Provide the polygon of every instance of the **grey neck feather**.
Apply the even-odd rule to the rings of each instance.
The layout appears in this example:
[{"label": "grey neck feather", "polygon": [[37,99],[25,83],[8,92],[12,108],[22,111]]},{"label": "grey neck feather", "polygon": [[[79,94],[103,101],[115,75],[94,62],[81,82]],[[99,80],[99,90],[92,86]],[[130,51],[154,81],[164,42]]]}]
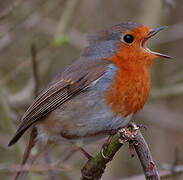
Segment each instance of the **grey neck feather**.
[{"label": "grey neck feather", "polygon": [[104,41],[96,42],[97,43],[90,45],[92,46],[87,47],[81,55],[82,56],[90,57],[92,59],[98,59],[109,58],[113,56],[117,50],[119,46],[120,42],[119,40],[108,40]]}]

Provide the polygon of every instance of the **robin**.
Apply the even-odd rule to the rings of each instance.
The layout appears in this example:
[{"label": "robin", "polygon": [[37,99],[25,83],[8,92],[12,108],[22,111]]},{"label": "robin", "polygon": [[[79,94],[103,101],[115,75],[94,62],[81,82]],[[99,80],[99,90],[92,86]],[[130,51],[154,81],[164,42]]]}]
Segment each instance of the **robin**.
[{"label": "robin", "polygon": [[28,146],[24,156],[22,164],[25,163],[33,146],[38,142],[44,145],[47,145],[53,142],[63,142],[76,143],[78,140],[84,143],[90,143],[102,137],[109,136],[121,128],[125,127],[137,112],[142,109],[150,93],[150,77],[152,64],[155,59],[159,57],[170,58],[170,56],[151,51],[146,45],[147,40],[163,29],[168,28],[165,26],[151,30],[149,27],[139,24],[127,22],[116,25],[89,37],[89,45],[76,60],[66,67],[61,73],[57,75],[45,89],[41,91],[37,98],[33,102],[23,116],[22,121],[18,129],[8,145],[10,146],[16,143],[21,137],[27,129],[32,128]]}]

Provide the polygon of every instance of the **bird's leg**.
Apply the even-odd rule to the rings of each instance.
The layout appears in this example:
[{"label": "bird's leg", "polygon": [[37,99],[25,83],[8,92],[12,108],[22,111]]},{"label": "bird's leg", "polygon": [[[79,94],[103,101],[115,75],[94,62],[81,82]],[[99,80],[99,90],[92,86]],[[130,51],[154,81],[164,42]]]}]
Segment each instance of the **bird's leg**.
[{"label": "bird's leg", "polygon": [[[81,151],[85,156],[88,160],[88,162],[87,162],[88,164],[93,157],[81,147],[79,147],[77,148],[81,150]],[[88,176],[84,174],[84,170],[82,168],[81,173],[82,173],[82,177],[84,177],[86,179],[91,179],[92,177],[93,176]]]},{"label": "bird's leg", "polygon": [[14,180],[20,179],[18,178],[21,177],[23,178],[27,173],[26,171],[21,170],[29,158],[31,153],[32,148],[34,147],[36,143],[37,129],[35,128],[33,128],[30,135],[29,142],[24,152],[23,158],[20,166],[20,170],[18,171],[17,172],[14,178]]},{"label": "bird's leg", "polygon": [[118,129],[114,129],[109,132],[109,137],[108,137],[106,142],[104,143],[102,147],[104,151],[106,148],[107,148],[113,136],[114,135],[118,132],[119,128]]},{"label": "bird's leg", "polygon": [[108,146],[113,136],[114,135],[110,135],[107,139],[107,140],[102,146],[101,150],[101,154],[104,159],[109,159],[109,157],[106,157],[103,152],[104,152],[105,148],[106,150]]},{"label": "bird's leg", "polygon": [[103,152],[105,151],[103,150],[106,150],[113,136],[117,133],[119,129],[114,129],[110,131],[109,136],[107,139],[107,140],[102,146],[101,150],[101,154],[104,159],[110,159],[110,158],[105,156]]},{"label": "bird's leg", "polygon": [[78,148],[81,150],[81,151],[85,156],[88,160],[92,159],[92,156],[86,151],[81,147]]},{"label": "bird's leg", "polygon": [[[135,153],[133,144],[134,144],[133,140],[137,133],[137,131],[139,128],[139,126],[134,123],[130,122],[132,123],[129,123],[127,127],[121,128],[114,130],[111,131],[110,135],[107,140],[102,147],[101,152],[102,157],[105,159],[110,159],[110,158],[105,156],[104,153],[104,151],[108,146],[114,134],[116,134],[118,131],[120,135],[119,139],[119,142],[123,144],[128,141],[129,141],[129,146],[131,154],[131,155],[133,158]],[[142,127],[141,125],[140,127]]]},{"label": "bird's leg", "polygon": [[129,123],[127,127],[123,128],[118,131],[120,135],[119,141],[124,144],[125,142],[129,141],[129,142],[134,140],[135,136],[137,135],[137,131],[139,128],[136,124],[131,122],[132,123]]}]

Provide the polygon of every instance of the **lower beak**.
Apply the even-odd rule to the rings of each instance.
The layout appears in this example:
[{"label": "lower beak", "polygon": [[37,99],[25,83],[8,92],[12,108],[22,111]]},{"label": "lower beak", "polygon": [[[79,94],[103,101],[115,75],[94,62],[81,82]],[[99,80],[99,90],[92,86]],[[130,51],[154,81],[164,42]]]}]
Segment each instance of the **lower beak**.
[{"label": "lower beak", "polygon": [[168,26],[164,26],[162,27],[161,27],[154,29],[151,31],[150,32],[142,41],[142,47],[146,50],[150,51],[150,53],[154,54],[154,55],[170,59],[171,58],[173,57],[167,55],[156,52],[151,51],[151,50],[146,47],[146,41],[155,35],[159,32],[167,28],[168,28]]}]

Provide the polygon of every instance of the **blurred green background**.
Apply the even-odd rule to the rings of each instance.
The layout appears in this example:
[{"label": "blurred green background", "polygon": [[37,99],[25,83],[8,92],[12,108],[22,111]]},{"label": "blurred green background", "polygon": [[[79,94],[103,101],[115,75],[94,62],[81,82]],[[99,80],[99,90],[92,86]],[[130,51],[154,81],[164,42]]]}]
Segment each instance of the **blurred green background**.
[{"label": "blurred green background", "polygon": [[[170,27],[156,36],[149,44],[152,49],[172,56],[173,60],[167,60],[159,58],[153,65],[152,78],[152,87],[151,96],[143,109],[134,120],[149,127],[147,131],[142,131],[149,145],[154,160],[158,166],[160,172],[164,170],[169,170],[178,165],[182,168],[180,173],[164,179],[171,180],[183,179],[181,173],[183,170],[183,109],[183,62],[182,58],[183,54],[183,1],[179,0],[135,0],[131,1],[127,0],[34,0],[1,0],[0,3],[0,179],[8,180],[13,178],[15,168],[20,162],[21,157],[27,141],[27,137],[28,133],[19,141],[18,145],[11,148],[6,147],[19,122],[21,117],[34,98],[35,94],[35,82],[33,77],[31,48],[33,44],[36,48],[36,57],[40,82],[40,89],[46,86],[50,79],[59,72],[62,68],[79,55],[80,51],[87,46],[87,34],[98,31],[122,22],[130,21],[147,25],[153,28],[161,26],[167,25]],[[26,179],[39,180],[54,180],[61,179],[65,180],[80,179],[80,170],[86,161],[85,157],[79,152],[75,153],[68,161],[63,162],[63,160],[73,148],[62,144],[51,149],[46,157],[50,157],[56,169],[54,173],[44,169],[45,161],[45,155],[40,156],[36,162],[35,167]],[[128,177],[138,175],[142,173],[142,169],[137,157],[131,158],[127,144],[116,155],[112,162],[108,164],[105,173],[102,178],[104,180],[127,180]],[[103,140],[98,143],[92,144],[84,148],[94,155],[100,150]]]}]

